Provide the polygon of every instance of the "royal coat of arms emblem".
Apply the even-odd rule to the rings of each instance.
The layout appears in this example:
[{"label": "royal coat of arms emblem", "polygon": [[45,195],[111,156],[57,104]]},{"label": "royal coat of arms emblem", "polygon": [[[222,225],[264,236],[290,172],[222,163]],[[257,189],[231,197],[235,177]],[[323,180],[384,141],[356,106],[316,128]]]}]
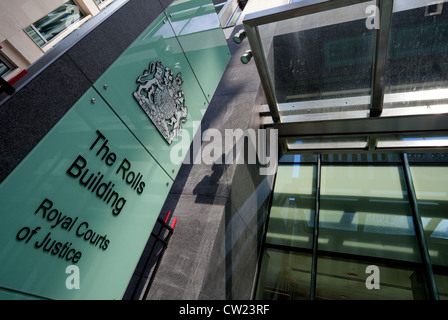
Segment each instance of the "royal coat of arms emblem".
[{"label": "royal coat of arms emblem", "polygon": [[171,69],[162,65],[161,61],[151,62],[148,69],[144,71],[144,73],[138,77],[136,81],[139,85],[133,94],[135,98],[144,111],[165,139],[170,144],[179,136],[182,130],[182,124],[186,122],[188,113],[188,109],[185,104],[185,100],[184,93],[181,89],[183,82],[181,73],[177,73],[176,77]]}]

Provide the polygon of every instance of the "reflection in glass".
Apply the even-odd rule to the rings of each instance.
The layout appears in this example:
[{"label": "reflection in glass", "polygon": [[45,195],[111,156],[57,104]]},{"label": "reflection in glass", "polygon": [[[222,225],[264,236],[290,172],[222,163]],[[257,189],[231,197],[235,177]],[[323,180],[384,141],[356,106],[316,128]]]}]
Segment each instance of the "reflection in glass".
[{"label": "reflection in glass", "polygon": [[[417,267],[411,264],[409,266],[401,265],[379,263],[376,261],[370,261],[320,255],[318,257],[316,287],[316,300],[324,300],[400,300],[427,299],[428,295],[424,278],[424,273]],[[369,266],[377,266],[379,289],[367,289],[366,282],[373,284],[376,282],[373,278],[374,271],[366,268]]]},{"label": "reflection in glass", "polygon": [[279,159],[279,163],[296,163],[309,162],[316,163],[317,161],[317,155],[313,154],[296,154],[298,155],[291,154],[287,154],[285,155],[281,155]]},{"label": "reflection in glass", "polygon": [[409,134],[405,135],[389,135],[378,139],[377,146],[378,149],[385,148],[443,148],[448,147],[448,137],[444,135],[436,134],[428,134],[424,136],[416,134]]},{"label": "reflection in glass", "polygon": [[[375,3],[373,1],[280,21],[259,26],[265,56],[275,89],[276,97],[279,103],[359,96],[369,96],[371,89],[374,34],[374,30],[367,28],[365,22],[366,15],[365,11],[367,6]],[[367,104],[358,106],[350,106],[351,110],[358,110],[367,109],[369,103],[367,98]]]},{"label": "reflection in glass", "polygon": [[94,0],[97,5],[99,6],[109,1],[109,2],[113,2],[115,0]]},{"label": "reflection in glass", "polygon": [[342,153],[338,154],[333,153],[329,154],[322,154],[322,162],[339,163],[347,162],[350,163],[356,163],[365,162],[369,163],[388,162],[400,162],[401,160],[399,154],[391,153],[359,153],[355,154],[347,153]]},{"label": "reflection in glass", "polygon": [[403,173],[400,166],[360,166],[323,166],[320,199],[319,238],[327,238],[325,242],[319,241],[319,250],[409,261],[421,261],[415,234]]},{"label": "reflection in glass", "polygon": [[[304,290],[306,280],[311,286],[311,274],[316,274],[315,299],[359,300],[430,299],[429,287],[415,230],[413,217],[402,164],[395,156],[384,154],[384,161],[390,159],[389,163],[364,164],[365,155],[347,154],[330,154],[321,156],[320,187],[317,191],[317,164],[314,157],[307,158],[309,162],[305,164],[300,155],[287,155],[279,167],[274,193],[257,293],[257,299],[309,299],[309,292]],[[422,156],[415,154],[410,157],[410,171],[416,194],[421,217],[440,299],[448,299],[448,186],[448,166],[443,163],[428,165],[424,159],[435,157],[445,162],[444,154],[433,153]],[[317,254],[317,270],[311,270],[310,260],[312,256],[315,202],[319,196],[319,226]],[[365,269],[371,265],[378,266],[380,274],[380,290],[369,290],[365,285],[370,273]],[[302,276],[300,286],[296,286],[298,273]]]},{"label": "reflection in glass", "polygon": [[448,166],[410,166],[414,186],[418,202],[419,211],[421,216],[429,251],[431,262],[436,265],[448,266],[448,183]]},{"label": "reflection in glass", "polygon": [[333,138],[326,138],[304,138],[299,140],[295,138],[286,138],[287,149],[296,152],[301,152],[313,150],[335,150],[340,149],[344,150],[355,149],[365,149],[367,146],[368,137],[355,137]]},{"label": "reflection in glass", "polygon": [[[385,77],[385,108],[400,107],[424,106],[436,104],[446,104],[448,100],[447,80],[448,70],[448,2],[442,1],[423,0],[421,1],[395,0],[390,35],[390,43],[388,53],[388,62]],[[397,93],[401,93],[396,100],[391,98]]]},{"label": "reflection in glass", "polygon": [[441,274],[435,276],[440,299],[448,299],[448,288],[446,284],[447,277],[448,256],[448,167],[443,165],[435,166],[420,166],[414,165],[410,167],[417,199],[419,211],[421,216],[431,261],[435,268],[443,268],[445,275]]},{"label": "reflection in glass", "polygon": [[448,162],[448,153],[439,153],[435,152],[431,153],[427,152],[428,153],[411,153],[407,155],[409,163],[413,163],[430,162]]},{"label": "reflection in glass", "polygon": [[435,275],[435,280],[436,280],[439,297],[440,300],[448,300],[448,271],[445,269],[443,273],[440,273],[436,272]]},{"label": "reflection in glass", "polygon": [[[192,34],[216,28],[220,28],[220,23],[216,11],[216,7],[211,3],[203,0],[201,1],[174,1],[167,10],[167,14],[174,31],[177,36]],[[199,43],[195,43],[195,45],[199,45]]]},{"label": "reflection in glass", "polygon": [[9,66],[1,60],[0,61],[0,76],[2,76],[7,73],[11,70]]},{"label": "reflection in glass", "polygon": [[67,2],[50,13],[26,28],[25,31],[39,46],[43,46],[71,25],[81,20],[84,15],[76,4],[72,1],[67,1]]},{"label": "reflection in glass", "polygon": [[310,254],[274,249],[266,249],[263,255],[263,260],[257,290],[256,300],[298,300],[309,299],[310,284],[311,278],[311,256]]},{"label": "reflection in glass", "polygon": [[241,7],[237,6],[226,24],[226,27],[230,27],[235,25],[240,17],[242,13]]},{"label": "reflection in glass", "polygon": [[268,229],[266,237],[266,243],[275,244],[304,248],[311,248],[312,244],[314,227],[316,181],[316,167],[313,165],[282,165],[278,167],[277,176],[277,182],[275,186],[273,200],[270,213]]}]

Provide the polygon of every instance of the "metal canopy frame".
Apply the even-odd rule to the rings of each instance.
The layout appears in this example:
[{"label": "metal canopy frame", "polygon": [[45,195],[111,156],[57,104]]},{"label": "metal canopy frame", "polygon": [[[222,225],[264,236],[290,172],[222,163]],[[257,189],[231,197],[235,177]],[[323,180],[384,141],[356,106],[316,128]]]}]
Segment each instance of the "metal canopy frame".
[{"label": "metal canopy frame", "polygon": [[[432,106],[430,101],[425,105],[406,108],[383,108],[385,103],[384,84],[384,78],[388,56],[388,48],[394,4],[394,0],[376,0],[376,4],[380,11],[380,26],[375,32],[374,52],[372,64],[371,95],[344,99],[344,101],[353,100],[353,105],[363,101],[365,110],[319,113],[311,112],[314,108],[325,107],[332,103],[337,103],[336,99],[313,100],[295,103],[278,103],[269,67],[263,47],[260,26],[285,20],[353,5],[371,2],[371,0],[305,0],[246,15],[243,24],[252,52],[266,97],[269,113],[261,113],[265,118],[264,126],[278,129],[279,143],[284,154],[316,152],[329,152],[333,151],[342,152],[378,152],[387,151],[414,152],[418,150],[446,150],[447,144],[420,143],[405,141],[378,143],[382,137],[394,135],[420,134],[423,136],[436,133],[448,136],[448,105],[440,106]],[[302,145],[294,145],[287,141],[314,138],[331,138],[366,137],[365,144],[355,141],[351,144],[349,140],[343,143],[318,143]],[[307,105],[308,113],[290,115],[296,104]],[[401,102],[409,98],[409,93],[389,95]]]}]

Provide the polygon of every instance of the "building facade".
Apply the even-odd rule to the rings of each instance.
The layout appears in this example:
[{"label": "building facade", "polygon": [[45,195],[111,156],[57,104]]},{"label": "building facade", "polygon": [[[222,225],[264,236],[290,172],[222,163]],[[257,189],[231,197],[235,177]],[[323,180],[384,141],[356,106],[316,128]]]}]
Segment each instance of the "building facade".
[{"label": "building facade", "polygon": [[226,1],[192,0],[184,1],[98,0],[0,2],[3,15],[0,24],[0,70],[2,77],[0,99],[0,170],[1,234],[0,299],[301,300],[447,299],[445,256],[447,183],[446,130],[446,4],[422,0],[346,1]]}]

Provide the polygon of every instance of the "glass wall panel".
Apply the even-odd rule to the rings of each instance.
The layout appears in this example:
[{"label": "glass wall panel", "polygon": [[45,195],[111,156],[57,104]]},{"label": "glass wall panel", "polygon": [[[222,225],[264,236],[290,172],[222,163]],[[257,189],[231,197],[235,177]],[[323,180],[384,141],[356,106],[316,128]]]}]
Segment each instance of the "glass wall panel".
[{"label": "glass wall panel", "polygon": [[385,77],[385,87],[384,108],[430,106],[448,103],[447,77],[448,73],[448,1],[418,0],[395,0],[392,21],[388,54],[388,62]]},{"label": "glass wall panel", "polygon": [[[286,155],[280,164],[274,188],[273,200],[266,238],[265,248],[257,290],[257,299],[310,299],[311,274],[316,273],[315,299],[337,300],[399,300],[430,299],[429,284],[422,259],[422,254],[417,237],[402,163],[398,154],[374,154],[375,158],[365,157],[369,154],[321,154],[320,188],[317,189],[318,163],[304,162],[299,155]],[[448,168],[444,154],[435,153],[427,154],[414,154],[409,157],[411,177],[413,181],[438,291],[440,299],[448,299]],[[319,197],[319,226],[316,270],[311,269],[316,198]],[[379,290],[369,287],[373,280],[369,265],[377,268]],[[299,287],[297,278],[296,272],[301,275]],[[306,280],[309,284],[304,291]],[[314,154],[309,160],[315,160]]]},{"label": "glass wall panel", "polygon": [[435,272],[435,278],[437,286],[439,297],[440,300],[448,300],[448,272],[445,270],[444,274]]},{"label": "glass wall panel", "polygon": [[279,159],[279,163],[297,163],[295,164],[307,162],[310,163],[317,163],[317,155],[315,154],[299,154],[295,155],[291,154],[287,154],[285,155],[281,155]]},{"label": "glass wall panel", "polygon": [[435,268],[440,267],[445,270],[445,275],[441,274],[437,275],[436,278],[440,298],[444,299],[448,299],[448,288],[446,284],[448,277],[446,270],[448,266],[448,166],[441,165],[437,166],[410,166],[411,172],[418,202],[419,210],[422,220],[430,257],[431,261]]},{"label": "glass wall panel", "polygon": [[420,255],[417,242],[402,168],[397,166],[322,166],[319,227],[319,250],[409,261],[420,261]]},{"label": "glass wall panel", "polygon": [[275,186],[266,239],[266,243],[303,248],[311,248],[313,239],[315,208],[316,186],[316,166],[312,165],[280,165],[277,172],[277,182]]},{"label": "glass wall panel", "polygon": [[24,30],[28,35],[35,43],[41,47],[45,45],[47,43],[46,40],[44,40],[43,36],[40,35],[36,29],[31,26],[26,27]]},{"label": "glass wall panel", "polygon": [[[424,273],[419,268],[412,265],[404,266],[355,259],[334,257],[319,255],[317,266],[316,293],[316,300],[400,300],[427,299],[427,294],[426,285],[424,279]],[[377,267],[375,271],[368,269],[369,265]],[[376,271],[378,276],[375,281],[374,275]],[[373,287],[376,284],[378,285],[378,290]]]},{"label": "glass wall panel", "polygon": [[107,2],[111,3],[112,2],[115,0],[94,0],[95,3],[99,6]]},{"label": "glass wall panel", "polygon": [[268,248],[264,252],[262,265],[259,279],[256,299],[261,300],[298,300],[309,299],[311,276],[311,263],[312,261],[311,254]]}]

